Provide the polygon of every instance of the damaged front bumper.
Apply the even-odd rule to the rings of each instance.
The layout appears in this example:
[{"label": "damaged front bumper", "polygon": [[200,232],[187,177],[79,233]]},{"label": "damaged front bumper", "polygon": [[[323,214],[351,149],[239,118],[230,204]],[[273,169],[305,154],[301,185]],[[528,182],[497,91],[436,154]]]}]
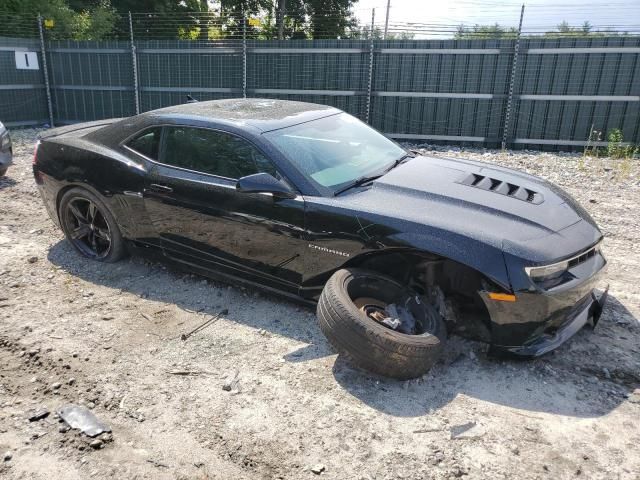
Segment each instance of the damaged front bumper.
[{"label": "damaged front bumper", "polygon": [[508,354],[523,357],[537,357],[545,354],[557,348],[583,328],[589,322],[594,329],[601,315],[601,314],[608,295],[608,284],[604,290],[594,289],[589,295],[585,301],[581,302],[577,305],[575,310],[560,327],[543,333],[520,346],[507,346],[491,345],[491,353],[496,354]]},{"label": "damaged front bumper", "polygon": [[606,261],[601,256],[594,258],[591,273],[568,288],[559,288],[552,291],[522,291],[515,294],[515,301],[509,302],[492,301],[488,296],[481,293],[490,315],[491,345],[490,352],[496,354],[507,354],[522,357],[535,357],[540,356],[558,347],[574,335],[589,322],[594,328],[600,317],[608,295],[608,285],[603,282],[606,269]]}]

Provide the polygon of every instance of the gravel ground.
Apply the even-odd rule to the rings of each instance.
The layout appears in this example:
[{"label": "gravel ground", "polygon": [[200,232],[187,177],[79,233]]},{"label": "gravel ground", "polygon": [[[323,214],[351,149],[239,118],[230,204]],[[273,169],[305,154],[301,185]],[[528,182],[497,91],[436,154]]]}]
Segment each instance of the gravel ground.
[{"label": "gravel ground", "polygon": [[[594,216],[606,234],[611,299],[596,330],[585,329],[555,353],[534,361],[516,362],[488,359],[484,344],[451,338],[444,359],[426,376],[410,383],[387,380],[354,369],[333,354],[317,327],[311,310],[252,291],[215,283],[134,258],[112,265],[98,265],[77,256],[48,218],[35,187],[30,167],[35,130],[14,131],[16,164],[0,182],[0,457],[0,477],[10,479],[84,479],[88,478],[161,479],[327,478],[331,479],[564,478],[637,479],[640,468],[640,346],[640,217],[640,164],[608,159],[581,159],[579,155],[520,152],[437,150],[437,155],[469,157],[525,170],[556,182],[573,194]],[[94,441],[73,430],[62,429],[54,412],[67,402],[86,405],[114,430]],[[179,337],[224,307],[229,314],[184,342]],[[52,413],[42,420],[29,422],[29,411],[44,407]]]}]

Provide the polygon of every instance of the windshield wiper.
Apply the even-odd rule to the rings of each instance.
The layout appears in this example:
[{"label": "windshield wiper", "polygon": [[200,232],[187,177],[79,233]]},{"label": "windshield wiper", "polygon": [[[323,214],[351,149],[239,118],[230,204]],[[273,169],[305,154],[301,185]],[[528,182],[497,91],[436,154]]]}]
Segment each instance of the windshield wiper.
[{"label": "windshield wiper", "polygon": [[412,152],[408,152],[403,155],[394,161],[385,171],[385,173],[388,172],[404,162],[408,159],[411,158],[415,158],[416,154]]},{"label": "windshield wiper", "polygon": [[360,177],[346,186],[339,189],[334,192],[334,197],[352,188],[363,185],[383,176],[386,172],[378,174],[364,176]]},{"label": "windshield wiper", "polygon": [[369,175],[360,177],[351,183],[344,187],[334,192],[334,196],[338,195],[349,189],[366,184],[381,177],[387,173],[391,170],[410,158],[415,158],[416,155],[412,152],[408,152],[403,155],[397,159],[388,167],[381,173],[373,175]]}]

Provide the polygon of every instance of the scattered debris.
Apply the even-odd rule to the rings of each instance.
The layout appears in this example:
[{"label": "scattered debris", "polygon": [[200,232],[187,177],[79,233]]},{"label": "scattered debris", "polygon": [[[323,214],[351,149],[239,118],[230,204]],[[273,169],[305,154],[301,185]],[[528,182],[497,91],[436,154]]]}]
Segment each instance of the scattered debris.
[{"label": "scattered debris", "polygon": [[312,473],[319,475],[326,470],[326,467],[324,465],[320,464],[316,464],[310,469]]},{"label": "scattered debris", "polygon": [[186,376],[193,376],[211,374],[210,372],[194,370],[174,370],[166,372],[171,375]]},{"label": "scattered debris", "polygon": [[90,437],[95,437],[104,432],[111,432],[111,428],[99,420],[91,411],[84,407],[71,404],[63,407],[58,411],[60,418],[66,422],[71,428],[80,430]]},{"label": "scattered debris", "polygon": [[98,449],[103,448],[104,444],[104,442],[100,439],[96,439],[92,441],[89,444],[91,448]]},{"label": "scattered debris", "polygon": [[421,428],[423,429],[418,429],[411,432],[415,434],[424,433],[438,432],[442,431],[442,428]]},{"label": "scattered debris", "polygon": [[223,309],[223,310],[207,320],[189,332],[181,335],[180,339],[184,341],[188,338],[194,334],[213,324],[223,315],[228,315],[228,309]]},{"label": "scattered debris", "polygon": [[227,377],[227,379],[221,388],[225,391],[231,391],[237,387],[238,381],[239,372],[236,370],[235,372]]},{"label": "scattered debris", "polygon": [[45,408],[42,408],[34,410],[28,412],[27,417],[30,422],[33,422],[41,420],[49,416],[50,412],[50,411]]},{"label": "scattered debris", "polygon": [[469,423],[454,426],[450,427],[451,439],[465,439],[467,440],[478,439],[482,437],[486,434],[486,430],[481,425],[474,422],[467,422]]},{"label": "scattered debris", "polygon": [[147,459],[147,462],[152,464],[157,467],[162,468],[170,468],[169,466],[165,464],[155,460],[151,459]]}]

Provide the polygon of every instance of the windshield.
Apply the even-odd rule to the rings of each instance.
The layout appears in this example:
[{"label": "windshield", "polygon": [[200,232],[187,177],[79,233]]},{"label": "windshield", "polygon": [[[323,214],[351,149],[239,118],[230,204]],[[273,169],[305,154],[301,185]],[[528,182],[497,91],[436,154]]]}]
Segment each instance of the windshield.
[{"label": "windshield", "polygon": [[341,113],[305,123],[269,132],[265,134],[290,160],[300,170],[318,186],[333,190],[337,190],[363,177],[380,173],[387,167],[406,153],[401,147],[364,123],[349,114]]}]

